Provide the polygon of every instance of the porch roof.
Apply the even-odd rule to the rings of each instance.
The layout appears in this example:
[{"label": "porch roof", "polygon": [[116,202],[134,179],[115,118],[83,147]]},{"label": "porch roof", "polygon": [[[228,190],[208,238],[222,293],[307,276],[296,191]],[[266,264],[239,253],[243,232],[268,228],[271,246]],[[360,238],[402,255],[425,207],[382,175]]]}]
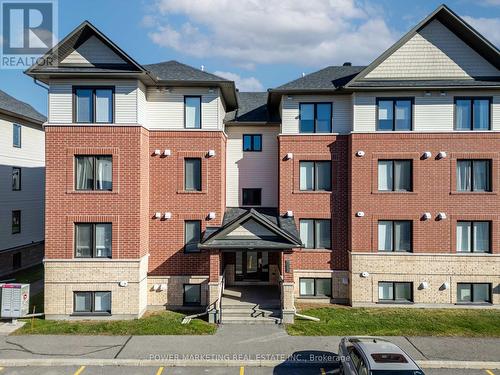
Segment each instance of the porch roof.
[{"label": "porch roof", "polygon": [[243,250],[250,249],[257,249],[280,250],[303,247],[295,223],[294,218],[284,217],[280,216],[278,210],[273,208],[252,209],[238,208],[227,208],[224,217],[221,227],[208,227],[199,245],[199,248],[214,249],[239,249]]}]

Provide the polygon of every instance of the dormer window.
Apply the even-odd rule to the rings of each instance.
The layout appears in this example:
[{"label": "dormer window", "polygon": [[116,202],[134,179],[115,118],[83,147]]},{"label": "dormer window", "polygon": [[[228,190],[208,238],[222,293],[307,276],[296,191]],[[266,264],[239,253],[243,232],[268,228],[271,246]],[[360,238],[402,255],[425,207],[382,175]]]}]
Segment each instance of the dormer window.
[{"label": "dormer window", "polygon": [[114,87],[74,87],[74,108],[73,119],[75,123],[113,123],[114,117]]}]

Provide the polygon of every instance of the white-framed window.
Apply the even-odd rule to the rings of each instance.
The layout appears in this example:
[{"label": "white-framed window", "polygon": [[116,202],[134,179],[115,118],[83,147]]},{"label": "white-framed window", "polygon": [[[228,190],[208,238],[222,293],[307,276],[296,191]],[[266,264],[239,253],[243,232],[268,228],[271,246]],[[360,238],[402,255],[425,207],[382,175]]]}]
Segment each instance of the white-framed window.
[{"label": "white-framed window", "polygon": [[75,155],[75,190],[101,190],[112,191],[113,177],[112,169],[113,167],[112,156],[106,155],[88,156],[90,155]]}]

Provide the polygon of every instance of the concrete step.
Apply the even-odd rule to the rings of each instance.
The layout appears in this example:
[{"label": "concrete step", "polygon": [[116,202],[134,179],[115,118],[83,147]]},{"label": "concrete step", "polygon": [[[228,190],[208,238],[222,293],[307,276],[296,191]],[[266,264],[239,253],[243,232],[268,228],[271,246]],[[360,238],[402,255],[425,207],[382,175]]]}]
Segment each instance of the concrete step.
[{"label": "concrete step", "polygon": [[251,325],[256,324],[281,324],[281,319],[272,317],[260,317],[256,318],[252,317],[227,316],[226,316],[223,312],[221,323],[224,324],[247,324]]},{"label": "concrete step", "polygon": [[251,302],[247,302],[231,300],[223,299],[221,304],[223,308],[250,308],[273,309],[280,309],[281,307],[280,301],[273,301]]}]

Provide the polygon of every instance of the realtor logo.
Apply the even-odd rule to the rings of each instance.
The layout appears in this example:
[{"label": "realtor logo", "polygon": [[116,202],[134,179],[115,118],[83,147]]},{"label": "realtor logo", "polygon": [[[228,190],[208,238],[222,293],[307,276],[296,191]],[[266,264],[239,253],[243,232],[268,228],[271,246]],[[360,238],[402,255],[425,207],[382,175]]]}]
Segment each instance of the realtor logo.
[{"label": "realtor logo", "polygon": [[[56,44],[56,37],[57,15],[56,11],[57,5],[57,0],[32,0],[28,2],[22,1],[6,0],[1,2],[2,39],[1,48],[1,67],[8,69],[26,69],[36,62],[40,62],[40,57]],[[47,61],[43,61],[44,65],[52,63]]]}]

